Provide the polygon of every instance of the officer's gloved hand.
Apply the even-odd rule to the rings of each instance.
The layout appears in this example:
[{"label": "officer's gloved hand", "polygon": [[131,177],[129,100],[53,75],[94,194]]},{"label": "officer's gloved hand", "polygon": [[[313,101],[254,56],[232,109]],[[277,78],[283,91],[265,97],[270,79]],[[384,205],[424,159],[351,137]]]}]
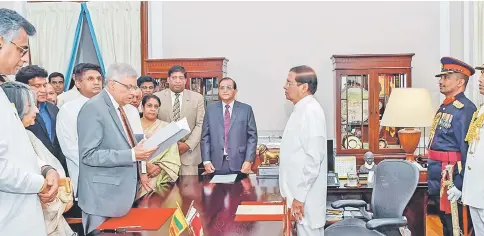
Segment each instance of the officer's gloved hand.
[{"label": "officer's gloved hand", "polygon": [[455,186],[453,187],[447,191],[448,196],[448,200],[452,201],[450,202],[456,201],[461,197],[462,193],[460,190],[458,190]]}]

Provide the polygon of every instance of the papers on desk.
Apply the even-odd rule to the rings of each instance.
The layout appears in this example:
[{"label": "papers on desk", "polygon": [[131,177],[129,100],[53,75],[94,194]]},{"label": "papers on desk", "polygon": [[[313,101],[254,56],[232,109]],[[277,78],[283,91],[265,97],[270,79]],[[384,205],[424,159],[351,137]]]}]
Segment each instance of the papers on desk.
[{"label": "papers on desk", "polygon": [[155,157],[159,155],[159,154],[167,149],[172,145],[177,143],[181,139],[190,133],[191,131],[185,117],[180,120],[176,122],[173,122],[162,128],[157,129],[157,130],[150,138],[145,141],[144,146],[149,148],[159,146],[159,148],[154,152],[150,158],[150,160]]},{"label": "papers on desk", "polygon": [[227,175],[214,175],[210,182],[211,183],[226,183],[224,184],[230,183],[234,183],[237,176],[237,174],[231,174]]},{"label": "papers on desk", "polygon": [[236,215],[279,215],[284,214],[284,206],[282,205],[239,205],[236,212]]}]

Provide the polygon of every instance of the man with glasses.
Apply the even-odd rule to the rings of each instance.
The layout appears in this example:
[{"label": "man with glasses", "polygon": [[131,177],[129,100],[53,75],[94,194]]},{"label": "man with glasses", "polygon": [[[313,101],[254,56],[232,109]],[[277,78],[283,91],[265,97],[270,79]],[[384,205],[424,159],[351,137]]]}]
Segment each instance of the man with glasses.
[{"label": "man with glasses", "polygon": [[113,64],[107,69],[105,89],[85,103],[80,110],[77,121],[79,156],[79,167],[78,190],[79,206],[82,210],[82,218],[84,229],[86,235],[93,231],[109,217],[120,217],[128,213],[134,201],[137,190],[138,176],[143,187],[150,190],[147,173],[139,167],[138,161],[146,161],[157,148],[145,148],[142,142],[138,142],[144,134],[135,133],[128,120],[124,106],[129,104],[132,90],[137,88],[136,83],[137,73],[129,64]]},{"label": "man with glasses", "polygon": [[180,171],[180,175],[198,175],[198,166],[201,162],[201,158],[199,142],[200,142],[203,119],[205,111],[204,100],[202,95],[196,92],[186,89],[185,88],[187,79],[186,76],[187,74],[184,67],[176,65],[170,68],[168,72],[168,80],[169,88],[154,94],[160,98],[161,104],[158,115],[158,119],[169,123],[175,121],[186,118],[189,126],[191,130],[190,134],[183,138],[178,143],[178,147],[182,165]]},{"label": "man with glasses", "polygon": [[[2,89],[0,88],[0,164],[0,235],[37,235],[42,236],[47,235],[40,200],[44,202],[51,202],[57,195],[59,174],[51,167],[40,163],[15,108],[14,108]],[[1,8],[0,13],[0,74],[7,75],[13,75],[28,61],[28,38],[36,33],[35,27],[14,11]]]},{"label": "man with glasses", "polygon": [[202,134],[200,143],[205,173],[224,174],[235,174],[242,173],[247,174],[251,171],[251,167],[255,158],[258,138],[255,118],[251,106],[235,100],[237,92],[237,85],[235,81],[228,76],[220,80],[218,91],[221,101],[211,104],[207,106],[202,128]]}]

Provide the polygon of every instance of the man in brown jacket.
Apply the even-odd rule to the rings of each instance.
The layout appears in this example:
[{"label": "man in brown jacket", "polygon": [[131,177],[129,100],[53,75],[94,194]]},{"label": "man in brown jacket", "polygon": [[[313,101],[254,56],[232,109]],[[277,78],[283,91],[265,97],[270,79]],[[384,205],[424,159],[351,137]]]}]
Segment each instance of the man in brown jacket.
[{"label": "man in brown jacket", "polygon": [[180,175],[198,175],[198,166],[201,162],[201,155],[199,143],[201,138],[201,132],[205,110],[203,96],[196,92],[185,89],[186,83],[186,72],[184,67],[176,65],[171,68],[168,72],[168,78],[169,88],[153,94],[160,98],[161,104],[158,113],[158,119],[167,122],[177,121],[185,117],[191,130],[191,133],[178,142],[178,147],[182,165],[180,171]]}]

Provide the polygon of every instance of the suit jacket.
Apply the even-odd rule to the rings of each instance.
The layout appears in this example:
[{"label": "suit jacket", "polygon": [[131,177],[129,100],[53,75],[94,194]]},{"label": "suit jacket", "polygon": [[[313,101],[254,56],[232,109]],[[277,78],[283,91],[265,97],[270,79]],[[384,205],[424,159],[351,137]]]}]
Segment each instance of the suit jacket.
[{"label": "suit jacket", "polygon": [[81,109],[78,116],[78,141],[80,162],[79,169],[78,195],[80,208],[86,213],[105,217],[119,217],[127,214],[133,203],[135,198],[137,183],[137,165],[132,159],[132,151],[125,131],[121,120],[106,90],[102,92],[89,100],[85,104]]},{"label": "suit jacket", "polygon": [[33,133],[44,145],[59,161],[64,169],[65,172],[68,176],[68,171],[65,157],[60,146],[57,136],[56,131],[56,120],[59,109],[56,105],[52,104],[53,103],[46,102],[46,108],[48,112],[51,119],[51,128],[53,137],[53,143],[49,138],[45,124],[40,115],[37,115],[35,119],[35,124],[26,128]]},{"label": "suit jacket", "polygon": [[[183,165],[197,165],[201,163],[200,145],[199,145],[203,120],[205,112],[204,100],[202,94],[185,89],[182,96],[182,102],[180,114],[180,118],[186,117],[189,126],[191,130],[190,134],[182,140],[190,147],[191,151],[187,151],[180,157]],[[167,89],[153,94],[160,98],[161,103],[158,114],[158,119],[169,123],[173,121],[173,109],[170,89]]]},{"label": "suit jacket", "polygon": [[[232,171],[236,171],[240,170],[244,161],[254,162],[256,150],[258,140],[256,122],[252,109],[250,105],[235,101],[233,105],[228,136],[228,148],[227,152],[229,159],[229,166]],[[201,147],[203,161],[211,161],[216,170],[222,167],[224,151],[224,111],[222,101],[207,105],[207,110],[205,114],[202,130]]]},{"label": "suit jacket", "polygon": [[25,129],[22,124],[16,110],[0,87],[0,109],[1,113],[0,132],[0,220],[0,235],[37,235],[42,236],[47,235],[42,208],[37,194],[41,188],[44,182],[44,178],[41,174],[39,166],[46,165],[38,159]]}]

